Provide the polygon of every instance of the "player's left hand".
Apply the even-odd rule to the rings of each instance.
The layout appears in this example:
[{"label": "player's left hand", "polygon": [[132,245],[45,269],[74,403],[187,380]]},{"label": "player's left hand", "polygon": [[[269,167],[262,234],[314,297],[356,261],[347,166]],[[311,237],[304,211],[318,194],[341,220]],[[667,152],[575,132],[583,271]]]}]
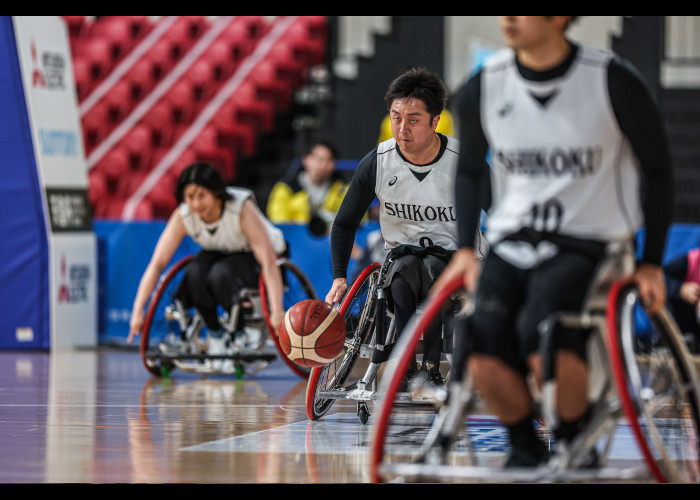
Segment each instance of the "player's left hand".
[{"label": "player's left hand", "polygon": [[278,330],[283,320],[285,312],[283,311],[275,311],[277,312],[272,312],[270,316],[270,320],[271,324],[275,331]]},{"label": "player's left hand", "polygon": [[665,304],[666,300],[666,288],[662,268],[652,264],[642,263],[633,275],[633,279],[637,285],[643,303],[650,314],[654,314],[660,311]]}]

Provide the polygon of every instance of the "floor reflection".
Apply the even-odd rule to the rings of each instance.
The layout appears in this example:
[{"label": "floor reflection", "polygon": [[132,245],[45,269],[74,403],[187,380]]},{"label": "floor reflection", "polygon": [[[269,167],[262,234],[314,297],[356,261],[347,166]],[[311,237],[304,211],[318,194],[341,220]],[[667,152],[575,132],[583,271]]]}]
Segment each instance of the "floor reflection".
[{"label": "floor reflection", "polygon": [[[0,450],[0,482],[66,483],[168,483],[177,482],[214,483],[280,482],[291,483],[364,481],[364,458],[348,458],[346,442],[332,428],[334,419],[309,425],[304,406],[306,383],[278,359],[256,375],[242,380],[224,377],[203,378],[197,375],[175,372],[170,379],[154,378],[146,372],[137,353],[132,351],[100,349],[46,353],[0,353]],[[336,443],[324,449],[324,460],[318,460],[319,443]],[[356,442],[363,430],[357,420],[353,426]],[[353,444],[353,453],[366,454]]]}]

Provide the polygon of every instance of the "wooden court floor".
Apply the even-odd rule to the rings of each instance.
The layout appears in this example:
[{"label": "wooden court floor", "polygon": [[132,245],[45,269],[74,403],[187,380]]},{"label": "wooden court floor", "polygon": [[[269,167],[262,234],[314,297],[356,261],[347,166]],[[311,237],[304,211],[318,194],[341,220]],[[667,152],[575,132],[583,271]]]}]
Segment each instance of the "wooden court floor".
[{"label": "wooden court floor", "polygon": [[0,351],[0,483],[120,483],[212,483],[357,484],[369,482],[369,437],[371,425],[361,425],[353,403],[337,402],[325,418],[312,423],[306,416],[304,401],[306,384],[278,358],[258,373],[239,380],[232,377],[207,377],[175,371],[170,379],[154,378],[144,368],[137,350],[100,348],[93,350],[70,350],[47,352]]}]

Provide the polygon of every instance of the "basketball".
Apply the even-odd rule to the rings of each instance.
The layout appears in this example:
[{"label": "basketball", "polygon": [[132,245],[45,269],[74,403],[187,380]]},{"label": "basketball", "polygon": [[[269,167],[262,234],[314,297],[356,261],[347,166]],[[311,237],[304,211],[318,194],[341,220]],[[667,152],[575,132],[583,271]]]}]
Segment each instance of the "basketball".
[{"label": "basketball", "polygon": [[327,364],[337,357],[342,351],[346,336],[346,330],[344,322],[338,311],[329,304],[321,300],[315,299],[308,299],[299,302],[287,310],[279,332],[279,341],[283,351],[289,359],[300,366],[310,368],[319,367]]}]

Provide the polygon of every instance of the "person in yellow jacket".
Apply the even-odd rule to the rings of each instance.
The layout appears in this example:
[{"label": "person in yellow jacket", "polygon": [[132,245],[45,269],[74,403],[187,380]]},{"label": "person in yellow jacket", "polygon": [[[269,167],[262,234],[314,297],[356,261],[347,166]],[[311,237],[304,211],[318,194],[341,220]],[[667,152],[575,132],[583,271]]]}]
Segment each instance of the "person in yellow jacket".
[{"label": "person in yellow jacket", "polygon": [[[440,118],[436,129],[436,133],[440,133],[446,135],[454,137],[454,123],[452,115],[446,108],[440,115]],[[380,129],[380,133],[378,141],[378,144],[393,137],[391,127],[390,115],[388,113],[381,122]]]},{"label": "person in yellow jacket", "polygon": [[268,198],[267,211],[268,218],[274,223],[287,223],[308,224],[312,234],[319,235],[327,233],[340,206],[348,186],[336,169],[337,150],[329,141],[314,142],[301,158],[302,166],[288,174],[274,185]]}]

